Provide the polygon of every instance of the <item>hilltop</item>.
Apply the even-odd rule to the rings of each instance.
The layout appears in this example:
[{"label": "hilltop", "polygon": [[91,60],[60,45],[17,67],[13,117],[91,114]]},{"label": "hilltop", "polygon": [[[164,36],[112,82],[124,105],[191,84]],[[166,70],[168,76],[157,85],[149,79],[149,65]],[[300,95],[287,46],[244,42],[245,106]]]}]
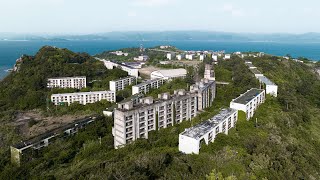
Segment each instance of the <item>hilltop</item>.
[{"label": "hilltop", "polygon": [[[217,86],[217,96],[212,107],[208,109],[191,121],[187,121],[169,128],[152,132],[148,139],[141,139],[116,151],[113,147],[112,126],[113,118],[106,118],[102,121],[97,121],[75,136],[59,141],[39,152],[34,160],[20,167],[15,167],[9,163],[8,150],[1,152],[0,165],[0,179],[17,179],[26,178],[59,179],[103,178],[110,179],[202,179],[212,177],[240,179],[320,179],[319,153],[320,149],[320,82],[314,68],[319,64],[310,66],[311,62],[301,63],[273,56],[247,57],[255,66],[279,86],[278,98],[268,97],[265,103],[260,106],[253,118],[257,120],[246,121],[241,114],[236,128],[231,129],[229,135],[219,134],[215,142],[201,148],[199,155],[184,155],[178,151],[178,135],[185,129],[211,117],[218,112],[220,108],[228,107],[231,100],[252,87],[259,87],[259,83],[245,65],[242,59],[235,57],[228,61],[220,61],[215,67],[217,80],[229,81],[230,85]],[[117,70],[107,71],[100,62],[85,54],[77,54],[64,49],[45,47],[35,57],[24,56],[18,72],[14,72],[4,80],[5,85],[0,85],[0,93],[7,93],[0,99],[2,103],[1,108],[6,111],[16,109],[32,109],[44,106],[46,92],[44,87],[45,77],[69,75],[86,75],[91,79],[102,77],[107,78],[108,73],[117,76],[121,76],[123,71]],[[167,84],[148,95],[152,95],[177,88],[187,83],[178,80]]]}]

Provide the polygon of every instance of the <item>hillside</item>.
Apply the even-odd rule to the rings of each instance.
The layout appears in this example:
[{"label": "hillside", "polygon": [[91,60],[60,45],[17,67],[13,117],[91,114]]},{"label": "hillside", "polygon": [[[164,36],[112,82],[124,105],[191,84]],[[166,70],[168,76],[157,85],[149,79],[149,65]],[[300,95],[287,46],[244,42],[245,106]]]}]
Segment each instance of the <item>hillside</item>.
[{"label": "hillside", "polygon": [[[259,107],[253,119],[257,120],[245,121],[242,112],[236,127],[232,129],[229,135],[219,134],[215,142],[201,148],[200,155],[184,155],[178,151],[178,134],[186,128],[206,119],[217,113],[221,107],[227,107],[232,99],[251,87],[256,87],[260,85],[244,64],[243,60],[236,58],[232,60],[220,62],[216,69],[216,75],[218,79],[230,81],[230,85],[218,86],[217,97],[213,106],[197,117],[191,122],[184,122],[178,125],[152,133],[148,140],[142,139],[118,150],[113,150],[113,138],[111,132],[113,118],[107,118],[96,122],[85,130],[70,138],[59,141],[40,152],[34,160],[20,167],[15,167],[9,163],[8,151],[3,152],[0,159],[0,179],[87,179],[91,178],[99,179],[201,179],[218,177],[219,180],[224,178],[235,179],[320,179],[320,132],[320,82],[312,68],[304,64],[268,56],[262,58],[252,58],[252,62],[265,74],[279,85],[279,98],[268,97],[265,103]],[[185,84],[177,81],[167,85],[160,91],[180,86],[175,84]],[[13,75],[5,81],[14,81],[18,78]]]},{"label": "hillside", "polygon": [[[67,49],[63,49],[47,46],[41,48],[35,56],[24,55],[16,64],[18,70],[9,74],[0,84],[0,139],[0,147],[6,146],[15,142],[29,134],[33,135],[32,129],[36,129],[45,122],[50,121],[49,124],[56,121],[65,123],[84,116],[99,113],[104,109],[112,105],[111,103],[102,101],[97,103],[86,106],[75,104],[69,107],[65,106],[55,107],[49,102],[52,93],[74,92],[79,91],[75,89],[47,89],[47,78],[53,77],[76,76],[87,76],[88,87],[80,91],[107,90],[109,89],[109,80],[127,76],[127,73],[119,69],[108,70],[104,67],[103,63],[97,60],[86,53],[75,53]],[[31,127],[34,123],[36,127]],[[48,128],[48,124],[45,128]],[[39,130],[41,133],[43,130]]]}]

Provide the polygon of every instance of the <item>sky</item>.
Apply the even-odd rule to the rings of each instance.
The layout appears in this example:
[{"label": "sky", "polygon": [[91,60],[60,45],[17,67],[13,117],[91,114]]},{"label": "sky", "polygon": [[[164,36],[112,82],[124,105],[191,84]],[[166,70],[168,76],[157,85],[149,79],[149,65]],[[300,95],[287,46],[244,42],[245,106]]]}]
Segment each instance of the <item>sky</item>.
[{"label": "sky", "polygon": [[320,11],[318,11],[320,4],[319,0],[223,0],[0,0],[0,32],[33,33],[72,33],[81,34],[96,33],[116,31],[168,31],[191,30],[235,32],[262,33],[295,33],[320,32],[320,24],[317,23],[320,16]]}]

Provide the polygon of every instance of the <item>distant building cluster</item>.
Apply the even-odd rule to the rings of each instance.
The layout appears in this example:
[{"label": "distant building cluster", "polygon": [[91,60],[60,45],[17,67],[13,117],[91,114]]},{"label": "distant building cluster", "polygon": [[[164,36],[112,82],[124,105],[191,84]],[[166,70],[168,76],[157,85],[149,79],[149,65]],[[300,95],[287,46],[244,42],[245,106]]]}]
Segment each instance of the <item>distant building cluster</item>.
[{"label": "distant building cluster", "polygon": [[115,61],[101,60],[104,64],[107,69],[112,69],[116,67],[121,68],[122,70],[127,72],[129,76],[133,76],[137,78],[139,76],[139,72],[138,69],[131,67],[127,65],[122,64]]},{"label": "distant building cluster", "polygon": [[141,55],[137,57],[134,57],[134,61],[146,61],[150,58],[146,55]]},{"label": "distant building cluster", "polygon": [[121,51],[114,51],[116,52],[111,52],[109,53],[114,54],[118,56],[128,56],[129,54],[130,53],[125,53]]}]

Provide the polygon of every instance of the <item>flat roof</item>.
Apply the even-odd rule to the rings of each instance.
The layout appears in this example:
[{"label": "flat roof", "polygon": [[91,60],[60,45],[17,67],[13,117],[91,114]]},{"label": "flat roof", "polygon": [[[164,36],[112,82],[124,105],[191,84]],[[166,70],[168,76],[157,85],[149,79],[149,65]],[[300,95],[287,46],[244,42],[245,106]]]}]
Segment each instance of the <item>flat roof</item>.
[{"label": "flat roof", "polygon": [[57,77],[47,78],[50,79],[69,79],[82,78],[86,78],[86,76],[76,76],[72,77]]},{"label": "flat roof", "polygon": [[246,63],[246,65],[250,68],[256,68],[256,66],[255,66],[250,63]]},{"label": "flat roof", "polygon": [[52,94],[52,96],[55,95],[55,96],[60,95],[76,95],[74,94],[83,95],[87,95],[101,93],[116,93],[113,91],[95,91],[91,92],[81,92],[67,93],[56,94]]},{"label": "flat roof", "polygon": [[250,69],[251,72],[255,74],[262,74],[259,70],[255,69]]},{"label": "flat roof", "polygon": [[126,77],[121,78],[114,80],[110,80],[113,81],[118,81],[126,79],[136,78],[132,76],[128,76]]},{"label": "flat roof", "polygon": [[160,78],[158,78],[156,79],[148,80],[139,84],[132,86],[135,87],[140,87],[145,85],[150,84],[154,82],[162,80],[163,82],[164,80]]},{"label": "flat roof", "polygon": [[232,101],[233,102],[241,104],[247,104],[249,102],[262,92],[265,90],[262,89],[253,88],[251,89],[237,98]]},{"label": "flat roof", "polygon": [[213,129],[216,128],[217,125],[226,119],[231,115],[237,111],[237,110],[230,108],[225,108],[227,109],[222,109],[219,113],[210,119],[202,122],[197,125],[194,126],[185,130],[185,131],[180,134],[186,136],[196,139],[202,138],[201,137],[209,132]]},{"label": "flat roof", "polygon": [[134,68],[125,64],[123,64],[114,60],[109,61],[116,64],[117,64],[121,66],[128,67],[126,68],[133,69],[137,69],[135,68]]},{"label": "flat roof", "polygon": [[187,71],[185,69],[181,68],[177,69],[173,69],[161,70],[154,71],[150,74],[157,73],[161,74],[165,77],[174,77],[184,75],[188,74],[187,73]]},{"label": "flat roof", "polygon": [[267,85],[277,85],[271,81],[271,80],[264,76],[259,76],[258,79],[262,82]]},{"label": "flat roof", "polygon": [[[162,98],[155,99],[149,96],[143,98],[145,99],[149,98],[153,99],[153,103],[151,104],[139,103],[133,106],[133,108],[128,110],[127,109],[123,109],[115,108],[119,111],[124,112],[132,111],[142,108],[146,107],[167,101],[171,101],[175,99],[175,98],[179,98],[180,97],[185,98],[196,94],[188,92],[187,92],[183,95],[175,94],[172,95],[171,94],[169,99],[160,99]],[[162,94],[164,94],[163,92]]]},{"label": "flat roof", "polygon": [[27,146],[33,145],[33,144],[37,143],[42,140],[48,138],[52,136],[54,136],[76,126],[80,126],[84,124],[86,124],[91,121],[93,121],[92,117],[87,117],[85,118],[76,120],[72,123],[70,123],[61,127],[56,128],[52,130],[46,132],[42,134],[24,141],[23,141],[12,146],[18,149],[22,149]]}]

